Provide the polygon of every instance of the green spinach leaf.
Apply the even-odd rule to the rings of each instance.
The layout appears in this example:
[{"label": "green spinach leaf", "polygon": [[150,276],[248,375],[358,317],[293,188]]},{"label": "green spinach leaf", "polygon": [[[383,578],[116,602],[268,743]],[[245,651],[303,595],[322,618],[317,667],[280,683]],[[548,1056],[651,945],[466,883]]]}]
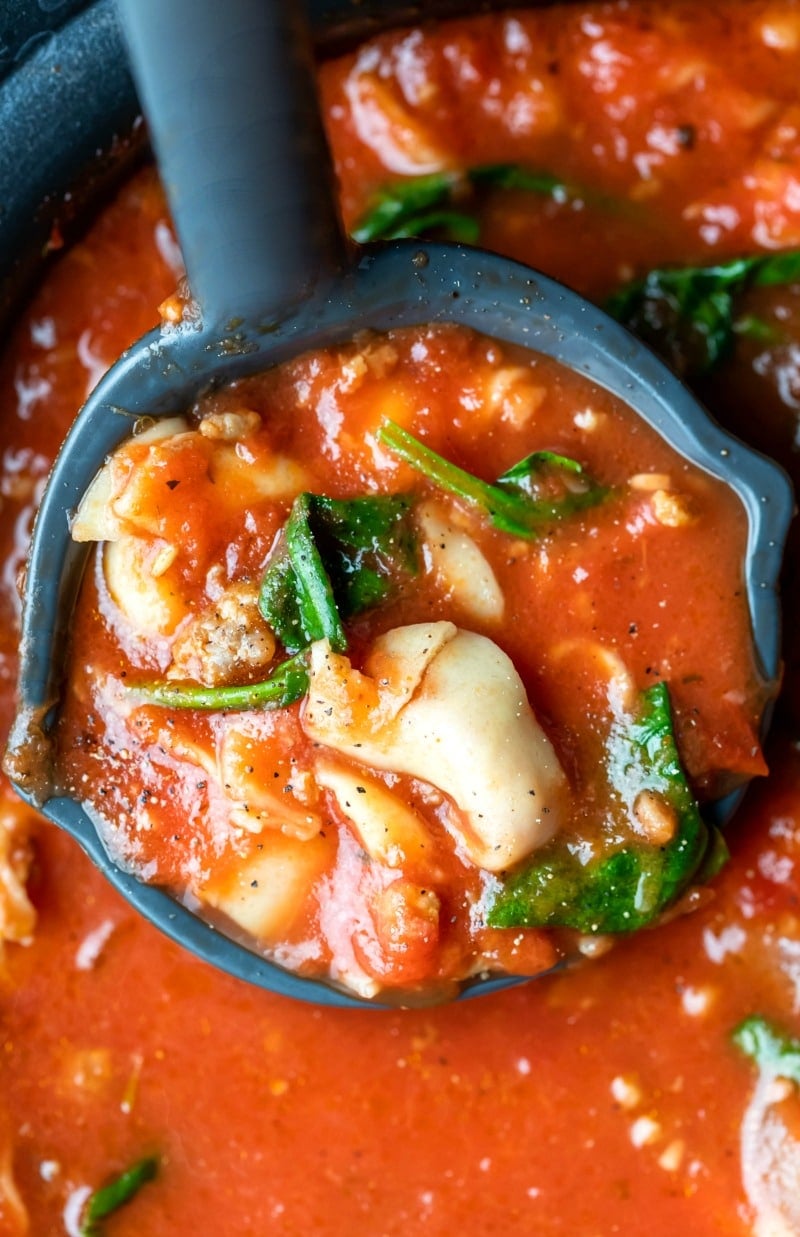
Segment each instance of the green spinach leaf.
[{"label": "green spinach leaf", "polygon": [[259,609],[289,653],[297,653],[316,640],[327,637],[336,651],[344,651],[347,643],[342,621],[385,601],[399,586],[403,578],[416,570],[416,547],[410,521],[410,502],[405,496],[380,496],[338,500],[306,493],[297,498],[263,581],[259,599]]},{"label": "green spinach leaf", "polygon": [[474,186],[526,191],[564,203],[571,198],[581,196],[581,191],[571,188],[566,182],[550,173],[534,169],[529,169],[513,162],[478,166],[468,171],[467,177]]},{"label": "green spinach leaf", "polygon": [[476,244],[480,237],[480,225],[475,210],[478,205],[475,194],[490,189],[521,190],[563,202],[581,194],[552,174],[511,163],[480,165],[462,172],[440,172],[390,183],[380,189],[371,206],[350,232],[357,243],[417,236],[434,232],[463,243]]},{"label": "green spinach leaf", "polygon": [[240,685],[206,686],[190,682],[158,681],[131,685],[128,692],[143,702],[167,708],[222,711],[284,708],[302,698],[309,688],[305,651],[314,640],[326,638],[338,652],[347,648],[343,620],[383,603],[400,587],[403,578],[416,572],[416,545],[410,518],[410,500],[403,496],[375,496],[344,500],[304,493],[297,497],[266,571],[259,595],[259,609],[290,655],[262,682]]},{"label": "green spinach leaf", "polygon": [[606,303],[607,311],[661,353],[676,371],[686,377],[701,377],[712,369],[732,351],[737,333],[763,332],[768,323],[755,328],[751,320],[743,331],[736,316],[736,301],[747,288],[789,284],[800,279],[800,249],[740,258],[705,267],[653,269],[644,279],[630,283],[611,296]]},{"label": "green spinach leaf", "polygon": [[790,1079],[800,1085],[800,1040],[780,1031],[763,1017],[755,1015],[746,1019],[736,1027],[732,1034],[732,1040],[745,1054],[754,1060],[760,1072],[773,1076]]},{"label": "green spinach leaf", "polygon": [[[536,538],[551,525],[574,513],[598,505],[610,492],[592,481],[577,462],[551,452],[536,452],[512,467],[494,484],[483,481],[440,456],[402,427],[387,420],[378,431],[378,440],[387,448],[438,487],[480,508],[497,529],[525,539]],[[560,484],[560,492],[553,496],[552,489],[554,481]]]},{"label": "green spinach leaf", "polygon": [[289,653],[296,653],[315,641],[327,637],[336,651],[344,651],[347,642],[339,613],[334,599],[332,586],[311,526],[314,496],[305,492],[296,498],[274,554],[265,574],[259,596],[259,609]]},{"label": "green spinach leaf", "polygon": [[253,684],[210,687],[187,682],[167,681],[148,682],[131,686],[128,690],[143,702],[173,709],[191,709],[217,712],[283,708],[302,698],[308,690],[308,675],[303,654],[298,654],[281,663],[266,680]]},{"label": "green spinach leaf", "polygon": [[359,245],[378,240],[394,239],[416,235],[423,231],[420,221],[450,204],[458,187],[463,185],[463,177],[458,173],[440,172],[395,182],[385,186],[379,191],[372,206],[351,231],[352,237]]},{"label": "green spinach leaf", "polygon": [[675,831],[670,841],[661,846],[637,837],[609,853],[581,862],[579,848],[558,837],[522,868],[508,876],[490,898],[487,921],[491,927],[536,926],[568,926],[585,933],[627,933],[651,923],[684,890],[700,867],[707,849],[709,836],[681,765],[674,736],[667,685],[660,682],[641,694],[636,712],[615,717],[606,740],[606,773],[620,820],[629,830],[638,797],[644,792],[655,795],[675,817]]},{"label": "green spinach leaf", "polygon": [[93,1193],[87,1203],[80,1231],[82,1237],[102,1237],[102,1221],[133,1199],[143,1186],[154,1179],[158,1173],[159,1161],[157,1157],[151,1156],[143,1158],[113,1180]]},{"label": "green spinach leaf", "polygon": [[341,500],[315,496],[313,500],[314,530],[323,560],[331,580],[335,601],[343,618],[347,619],[382,603],[393,595],[402,579],[415,573],[417,566],[415,539],[410,519],[411,501],[407,496],[378,496]]},{"label": "green spinach leaf", "polygon": [[451,209],[435,209],[408,217],[384,239],[400,239],[424,236],[440,236],[444,239],[463,244],[477,245],[480,237],[480,224],[475,217],[462,211]]}]

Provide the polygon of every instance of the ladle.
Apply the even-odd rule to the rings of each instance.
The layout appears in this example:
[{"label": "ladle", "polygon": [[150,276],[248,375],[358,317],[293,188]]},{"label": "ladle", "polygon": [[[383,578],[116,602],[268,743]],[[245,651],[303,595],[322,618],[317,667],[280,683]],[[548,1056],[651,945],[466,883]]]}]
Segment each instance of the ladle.
[{"label": "ladle", "polygon": [[[83,806],[47,787],[48,735],[55,720],[62,664],[84,554],[69,538],[69,516],[108,454],[129,434],[137,417],[185,411],[201,389],[273,366],[301,352],[344,342],[357,332],[448,321],[545,353],[622,398],[684,456],[737,489],[749,519],[746,585],[757,649],[766,677],[778,677],[779,627],[776,581],[793,498],[781,470],[716,428],[689,393],[648,350],[596,308],[551,280],[498,256],[459,246],[404,242],[351,254],[337,218],[332,180],[300,10],[295,0],[121,0],[120,7],[140,92],[184,255],[197,313],[176,326],[154,331],[123,355],[86,401],[55,463],[37,518],[27,572],[22,627],[19,707],[6,764],[20,794],[75,838],[126,899],[169,936],[224,970],[279,993],[328,1005],[364,1005],[357,998],[283,970],[215,930],[163,891],[140,882],[110,861]],[[465,989],[464,995],[495,990],[517,980],[492,977]],[[737,800],[730,797],[712,808],[717,822],[728,817]]]}]

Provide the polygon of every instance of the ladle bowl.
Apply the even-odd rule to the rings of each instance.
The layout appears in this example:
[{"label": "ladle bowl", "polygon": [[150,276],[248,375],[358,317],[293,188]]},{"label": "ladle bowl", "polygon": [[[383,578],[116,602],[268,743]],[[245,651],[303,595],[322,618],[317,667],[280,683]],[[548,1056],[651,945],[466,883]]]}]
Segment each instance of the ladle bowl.
[{"label": "ladle bowl", "polygon": [[[380,1007],[318,981],[297,976],[223,934],[159,888],[144,884],[112,862],[82,804],[53,792],[46,777],[50,733],[55,722],[72,610],[86,554],[69,537],[70,516],[109,453],[130,434],[138,417],[183,413],[207,387],[263,371],[301,353],[342,343],[358,333],[448,321],[547,355],[620,398],[688,460],[736,490],[748,514],[748,538],[744,577],[756,648],[765,678],[777,681],[780,658],[778,572],[793,501],[788,481],[778,467],[719,429],[685,388],[648,349],[605,314],[563,286],[517,263],[467,247],[407,241],[359,252],[350,260],[332,203],[324,144],[302,37],[285,5],[239,0],[223,5],[182,0],[125,0],[122,4],[136,71],[200,315],[152,332],[121,357],[84,405],[54,465],[35,525],[26,579],[22,625],[19,706],[5,763],[20,794],[73,836],[125,898],[167,935],[223,970],[278,993],[321,1004]],[[464,986],[463,997],[495,990],[520,980],[493,976]],[[718,825],[731,816],[740,794],[713,803],[708,811]]]}]

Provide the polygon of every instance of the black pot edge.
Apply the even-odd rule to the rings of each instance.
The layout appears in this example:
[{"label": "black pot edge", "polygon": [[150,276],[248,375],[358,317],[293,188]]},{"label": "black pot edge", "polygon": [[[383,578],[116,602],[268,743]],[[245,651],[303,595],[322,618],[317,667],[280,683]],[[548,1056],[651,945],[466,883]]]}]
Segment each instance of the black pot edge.
[{"label": "black pot edge", "polygon": [[125,63],[112,0],[99,0],[44,40],[34,42],[30,53],[0,86],[0,330],[9,327],[15,307],[47,269],[53,256],[85,227],[95,208],[126,175],[145,146],[134,89]]}]

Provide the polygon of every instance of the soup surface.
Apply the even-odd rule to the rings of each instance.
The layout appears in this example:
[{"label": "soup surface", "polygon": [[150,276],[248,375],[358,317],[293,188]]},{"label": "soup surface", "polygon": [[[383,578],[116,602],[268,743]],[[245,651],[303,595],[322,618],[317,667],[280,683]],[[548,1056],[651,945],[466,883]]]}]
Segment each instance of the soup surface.
[{"label": "soup surface", "polygon": [[[282,1001],[218,975],[163,940],[118,899],[67,838],[37,819],[4,789],[2,814],[3,1038],[0,1128],[0,1232],[79,1233],[89,1194],[133,1165],[157,1161],[157,1173],[104,1223],[108,1233],[401,1233],[616,1234],[793,1234],[800,1231],[800,1148],[796,1052],[771,1050],[767,1026],[787,1037],[800,1028],[798,879],[800,808],[794,673],[790,647],[785,687],[767,757],[771,773],[748,798],[727,839],[733,855],[696,912],[650,930],[588,965],[474,1002],[412,1011],[320,1011]],[[789,254],[798,236],[800,14],[795,4],[776,0],[720,0],[709,4],[588,4],[389,35],[323,70],[323,86],[348,219],[356,228],[388,184],[447,172],[458,183],[427,224],[461,228],[476,217],[483,236],[601,299],[668,262],[696,268],[738,256]],[[116,354],[154,321],[154,307],[173,290],[180,268],[159,187],[148,170],[130,183],[82,244],[64,256],[20,322],[2,361],[3,711],[10,713],[15,669],[16,581],[39,488],[59,440],[85,393]],[[712,284],[716,318],[690,313],[688,343],[665,341],[722,419],[796,469],[798,285],[730,280],[726,284]],[[465,184],[464,171],[501,160],[552,178],[547,192],[489,184]],[[690,282],[691,296],[662,281],[645,296],[648,323],[672,325],[709,285]]]},{"label": "soup surface", "polygon": [[397,331],[308,356],[203,398],[190,416],[151,423],[114,453],[79,506],[72,538],[102,543],[76,615],[69,689],[59,732],[58,780],[89,809],[118,862],[220,916],[289,968],[329,978],[369,999],[391,989],[436,997],[473,975],[494,970],[537,974],[610,932],[627,932],[651,923],[698,880],[716,848],[693,797],[717,797],[764,767],[756,731],[765,694],[755,669],[741,569],[748,531],[735,493],[676,454],[620,402],[553,362],[450,325]]}]

